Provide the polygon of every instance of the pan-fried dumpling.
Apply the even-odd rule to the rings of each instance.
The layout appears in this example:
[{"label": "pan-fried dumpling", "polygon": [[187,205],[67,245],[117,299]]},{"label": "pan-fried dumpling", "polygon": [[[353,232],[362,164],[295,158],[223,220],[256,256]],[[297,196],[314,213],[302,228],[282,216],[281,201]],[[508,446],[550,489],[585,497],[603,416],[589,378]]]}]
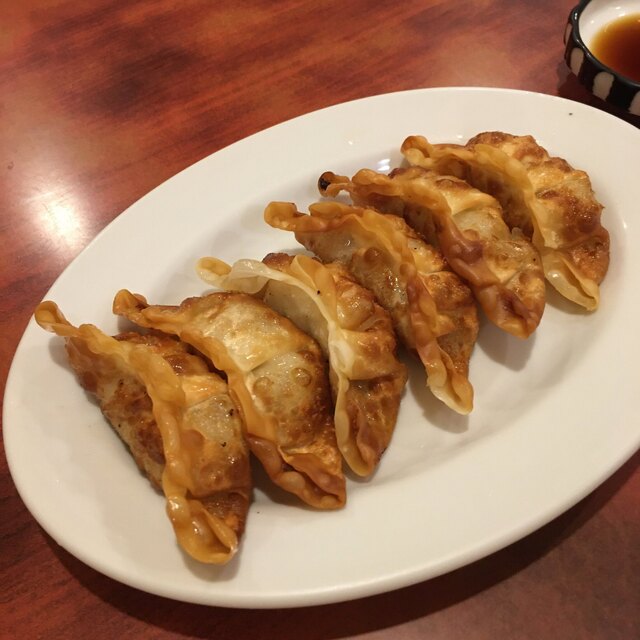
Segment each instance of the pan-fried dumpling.
[{"label": "pan-fried dumpling", "polygon": [[475,187],[496,197],[503,207],[506,221],[511,228],[520,228],[539,250],[546,278],[565,297],[590,310],[596,309],[599,303],[599,286],[607,272],[609,261],[609,234],[601,223],[602,206],[595,198],[588,175],[583,171],[575,170],[563,159],[551,156],[530,136],[516,136],[499,132],[485,132],[471,139],[465,147],[454,145],[432,145],[422,136],[412,136],[403,141],[402,152],[410,163],[445,174],[452,174],[464,179]]},{"label": "pan-fried dumpling", "polygon": [[462,180],[452,176],[441,176],[434,172],[418,167],[394,170],[389,176],[365,169],[359,171],[350,179],[327,172],[318,179],[321,195],[335,196],[342,190],[347,191],[356,205],[373,207],[383,212],[400,215],[431,244],[440,248],[452,270],[467,282],[489,319],[505,331],[522,338],[529,336],[539,324],[545,305],[545,281],[538,252],[519,230],[510,231],[503,219],[500,205],[493,197],[472,187]]},{"label": "pan-fried dumpling", "polygon": [[457,412],[464,414],[471,412],[473,401],[473,390],[468,378],[469,360],[478,332],[477,312],[471,291],[448,267],[440,252],[426,243],[399,217],[341,203],[328,201],[310,205],[310,215],[300,214],[292,203],[272,202],[265,211],[265,221],[274,227],[295,232],[295,237],[299,242],[326,262],[337,261],[345,265],[359,283],[373,292],[379,303],[390,312],[397,334],[408,348],[416,350],[427,372],[427,383],[433,394]]},{"label": "pan-fried dumpling", "polygon": [[331,397],[323,356],[315,341],[259,300],[247,294],[223,292],[187,299],[178,306],[149,306],[142,296],[122,290],[115,297],[113,308],[116,314],[126,317],[137,325],[177,335],[212,361],[215,367],[226,374],[230,393],[241,412],[250,449],[260,461],[271,479],[282,488],[298,496],[309,505],[324,509],[338,508],[344,505],[346,493],[341,457],[337,447],[331,408]]},{"label": "pan-fried dumpling", "polygon": [[226,383],[208,368],[204,360],[187,352],[185,345],[169,336],[157,334],[143,335],[131,332],[111,338],[92,325],[71,326],[53,302],[43,302],[36,308],[35,317],[39,325],[49,331],[65,338],[69,361],[81,385],[96,397],[105,416],[128,447],[139,466],[157,487],[161,487],[166,497],[168,514],[181,547],[197,560],[210,563],[225,563],[236,553],[245,525],[251,494],[251,484],[248,448],[244,440],[240,418],[228,393]]},{"label": "pan-fried dumpling", "polygon": [[317,341],[328,359],[330,367],[330,379],[335,407],[334,418],[338,447],[352,470],[362,476],[371,474],[391,440],[407,375],[405,366],[396,359],[396,340],[389,314],[377,304],[371,292],[357,284],[340,263],[323,264],[315,259],[302,255],[293,256],[281,254],[270,254],[261,262],[254,260],[241,260],[230,266],[214,258],[202,258],[198,264],[198,271],[205,281],[228,290],[242,291],[259,297],[275,310],[288,318]]}]

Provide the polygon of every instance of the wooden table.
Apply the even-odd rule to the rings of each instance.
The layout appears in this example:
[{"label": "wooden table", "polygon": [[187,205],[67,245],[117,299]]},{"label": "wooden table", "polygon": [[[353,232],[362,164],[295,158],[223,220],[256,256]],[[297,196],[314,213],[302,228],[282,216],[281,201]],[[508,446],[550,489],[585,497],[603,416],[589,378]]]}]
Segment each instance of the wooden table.
[{"label": "wooden table", "polygon": [[[103,227],[137,199],[183,168],[231,143],[271,125],[321,107],[374,94],[421,87],[473,85],[523,89],[563,96],[603,108],[568,73],[563,62],[563,30],[573,0],[478,0],[470,3],[428,0],[403,3],[355,1],[317,3],[298,0],[219,3],[205,1],[26,0],[0,3],[0,284],[0,384],[3,388],[12,356],[33,309],[63,269]],[[400,591],[343,604],[294,610],[255,611],[219,609],[174,602],[140,592],[102,576],[62,550],[33,520],[15,491],[4,456],[0,457],[2,563],[0,637],[21,639],[104,638],[384,638],[577,638],[628,639],[640,637],[640,478],[638,453],[594,493],[539,531],[488,558],[444,576]],[[57,214],[69,208],[75,212],[71,220]]]}]

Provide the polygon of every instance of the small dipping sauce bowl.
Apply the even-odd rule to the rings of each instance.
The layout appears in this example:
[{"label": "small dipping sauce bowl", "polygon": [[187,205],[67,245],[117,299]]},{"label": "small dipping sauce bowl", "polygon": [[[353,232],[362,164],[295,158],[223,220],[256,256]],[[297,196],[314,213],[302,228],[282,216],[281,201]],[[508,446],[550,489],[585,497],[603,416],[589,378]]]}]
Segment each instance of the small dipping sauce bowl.
[{"label": "small dipping sauce bowl", "polygon": [[[636,29],[640,24],[630,24],[635,21],[631,16],[636,16],[640,21],[640,0],[583,0],[570,12],[565,32],[565,60],[571,71],[592,94],[601,99],[636,116],[640,116],[640,79],[624,75],[624,71],[609,66],[597,58],[592,49],[606,27],[609,29],[618,26],[617,21],[625,20],[625,25]],[[615,47],[615,40],[607,44]],[[635,31],[640,39],[640,30]]]}]

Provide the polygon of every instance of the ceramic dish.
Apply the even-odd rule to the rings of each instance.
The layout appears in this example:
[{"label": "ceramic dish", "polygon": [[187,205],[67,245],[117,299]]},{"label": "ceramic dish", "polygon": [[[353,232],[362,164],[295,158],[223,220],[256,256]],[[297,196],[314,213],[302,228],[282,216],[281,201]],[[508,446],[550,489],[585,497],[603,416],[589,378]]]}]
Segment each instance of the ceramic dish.
[{"label": "ceramic dish", "polygon": [[118,329],[110,308],[113,294],[124,286],[158,303],[173,303],[206,290],[193,271],[196,258],[212,254],[230,263],[241,257],[262,258],[268,251],[296,249],[293,238],[262,223],[263,207],[272,199],[295,201],[302,209],[317,198],[316,180],[325,169],[347,174],[365,166],[384,170],[400,163],[399,146],[406,135],[420,133],[436,141],[464,141],[480,131],[499,130],[536,136],[540,144],[590,173],[597,195],[606,207],[603,220],[612,235],[612,264],[602,288],[601,308],[594,314],[581,313],[551,293],[539,331],[524,342],[484,324],[470,365],[476,405],[470,417],[460,417],[429,397],[419,368],[414,364],[393,440],[375,476],[368,482],[348,480],[348,505],[339,512],[321,513],[301,507],[271,489],[260,474],[239,556],[222,568],[193,562],[179,550],[161,498],[138,472],[126,450],[77,383],[67,365],[61,341],[30,323],[18,348],[10,371],[4,402],[4,437],[9,468],[22,499],[42,527],[65,549],[100,572],[145,591],[180,600],[211,605],[258,608],[299,606],[335,602],[384,592],[431,578],[490,554],[538,528],[583,498],[628,459],[640,444],[636,378],[627,365],[640,360],[638,281],[640,270],[640,221],[636,214],[640,188],[634,169],[640,165],[640,131],[619,119],[584,105],[540,94],[485,88],[424,89],[373,97],[314,112],[249,137],[202,160],[158,187],[115,219],[63,273],[45,297],[56,301],[72,323],[91,322],[108,332]]},{"label": "ceramic dish", "polygon": [[565,31],[565,59],[568,66],[581,83],[597,97],[636,116],[640,116],[640,83],[623,75],[600,61],[593,53],[590,48],[597,33],[606,25],[621,17],[640,13],[640,0],[582,0],[570,13]]}]

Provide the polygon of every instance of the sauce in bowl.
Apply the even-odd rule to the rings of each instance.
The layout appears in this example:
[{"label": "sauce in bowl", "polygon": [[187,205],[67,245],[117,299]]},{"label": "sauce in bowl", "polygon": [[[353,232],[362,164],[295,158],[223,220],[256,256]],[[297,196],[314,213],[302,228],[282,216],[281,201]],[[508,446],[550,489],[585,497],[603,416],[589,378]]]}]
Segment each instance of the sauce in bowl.
[{"label": "sauce in bowl", "polygon": [[610,68],[636,82],[640,82],[640,12],[621,17],[609,23],[596,33],[589,47],[594,56]]}]

